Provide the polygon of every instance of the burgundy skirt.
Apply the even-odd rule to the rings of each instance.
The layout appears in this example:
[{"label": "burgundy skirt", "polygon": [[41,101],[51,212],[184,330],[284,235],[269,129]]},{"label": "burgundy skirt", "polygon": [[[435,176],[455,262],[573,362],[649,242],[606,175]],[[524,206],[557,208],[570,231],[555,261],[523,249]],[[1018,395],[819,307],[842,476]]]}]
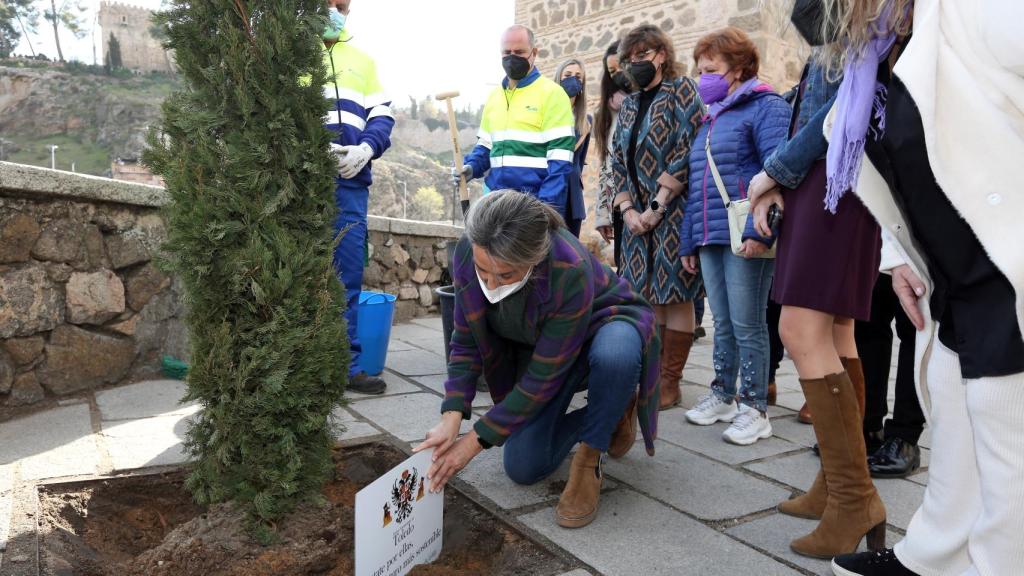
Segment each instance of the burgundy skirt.
[{"label": "burgundy skirt", "polygon": [[880,229],[874,218],[854,193],[846,193],[839,202],[836,215],[827,211],[824,204],[826,181],[826,162],[822,160],[815,163],[798,188],[784,193],[785,208],[779,236],[772,299],[782,305],[813,309],[837,316],[866,321],[870,319],[872,292],[879,273],[881,244]]}]

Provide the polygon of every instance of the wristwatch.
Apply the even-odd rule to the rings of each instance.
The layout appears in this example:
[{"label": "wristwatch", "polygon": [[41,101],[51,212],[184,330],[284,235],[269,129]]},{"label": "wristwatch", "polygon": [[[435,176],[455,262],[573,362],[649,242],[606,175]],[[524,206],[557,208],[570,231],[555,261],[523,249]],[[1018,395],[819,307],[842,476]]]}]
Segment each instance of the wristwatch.
[{"label": "wristwatch", "polygon": [[650,202],[649,206],[651,210],[660,214],[665,214],[667,207],[660,205],[662,204],[655,199]]}]

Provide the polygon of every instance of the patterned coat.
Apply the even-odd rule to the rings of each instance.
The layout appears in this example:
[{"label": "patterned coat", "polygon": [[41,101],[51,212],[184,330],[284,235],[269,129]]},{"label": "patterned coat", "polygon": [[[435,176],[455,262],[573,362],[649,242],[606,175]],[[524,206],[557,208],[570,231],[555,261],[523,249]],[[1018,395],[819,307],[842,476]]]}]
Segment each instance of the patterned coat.
[{"label": "patterned coat", "polygon": [[[662,185],[672,189],[677,197],[667,205],[667,213],[657,228],[647,234],[636,236],[626,226],[623,230],[623,263],[620,272],[654,305],[674,304],[694,300],[700,293],[702,286],[701,277],[685,273],[679,253],[680,241],[679,231],[683,220],[689,177],[689,153],[694,137],[702,123],[704,111],[695,83],[689,77],[663,81],[645,118],[638,118],[639,93],[632,94],[626,98],[619,113],[611,157],[617,202],[627,197],[639,211],[643,212]],[[636,145],[635,163],[639,188],[630,181],[626,158],[633,128],[637,122],[641,122]]]},{"label": "patterned coat", "polygon": [[635,327],[645,345],[637,404],[639,423],[648,453],[653,455],[657,426],[659,391],[658,382],[660,343],[656,334],[654,311],[628,284],[595,258],[568,230],[563,228],[552,236],[552,248],[547,259],[534,268],[532,279],[523,290],[531,290],[527,300],[526,327],[537,334],[536,346],[525,374],[516,382],[517,366],[515,348],[491,330],[486,318],[487,301],[477,279],[470,242],[464,237],[456,247],[452,265],[455,290],[454,331],[451,339],[447,381],[441,411],[458,411],[469,419],[479,374],[485,375],[494,406],[474,424],[474,429],[484,441],[499,447],[514,432],[524,426],[546,406],[565,385],[578,389],[585,383],[586,373],[573,369],[585,346],[602,326],[612,321],[626,321]]}]

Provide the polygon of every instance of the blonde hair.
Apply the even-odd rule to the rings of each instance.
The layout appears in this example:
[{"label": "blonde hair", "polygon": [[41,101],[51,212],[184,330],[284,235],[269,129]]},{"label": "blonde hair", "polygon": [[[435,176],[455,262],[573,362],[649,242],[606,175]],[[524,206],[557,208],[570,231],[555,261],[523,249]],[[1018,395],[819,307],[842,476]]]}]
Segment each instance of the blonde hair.
[{"label": "blonde hair", "polygon": [[[910,9],[913,5],[913,0],[822,0],[823,9],[822,28],[822,36],[826,38],[833,34],[837,40],[825,46],[816,54],[820,63],[825,67],[831,80],[838,79],[849,57],[859,57],[878,32],[877,27],[880,23],[883,29],[892,30],[899,35],[904,35],[909,31],[911,23]],[[888,6],[890,11],[886,14],[892,19],[889,23],[879,22]]]},{"label": "blonde hair", "polygon": [[563,72],[569,65],[576,65],[580,68],[583,77],[582,82],[582,90],[577,96],[573,105],[573,111],[575,122],[576,133],[578,137],[582,138],[586,128],[587,115],[586,106],[586,68],[580,60],[573,58],[562,63],[558,68],[555,74],[555,83],[561,83]]}]

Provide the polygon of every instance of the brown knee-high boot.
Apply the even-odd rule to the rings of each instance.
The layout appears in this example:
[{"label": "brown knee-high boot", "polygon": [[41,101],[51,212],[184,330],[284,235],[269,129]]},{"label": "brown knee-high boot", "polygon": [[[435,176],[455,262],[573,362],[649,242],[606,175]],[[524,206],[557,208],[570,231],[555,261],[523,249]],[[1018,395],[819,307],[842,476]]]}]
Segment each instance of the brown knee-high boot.
[{"label": "brown knee-high boot", "polygon": [[[828,493],[823,470],[820,468],[812,486],[807,493],[779,504],[777,508],[780,513],[802,518],[813,519],[820,519],[825,509]],[[841,362],[848,372],[856,397],[862,420],[865,408],[865,380],[860,358],[841,358]]]},{"label": "brown knee-high boot", "polygon": [[680,380],[694,341],[694,334],[690,332],[683,332],[665,328],[662,343],[659,411],[679,405],[681,401]]},{"label": "brown knee-high boot", "polygon": [[815,416],[814,427],[820,449],[822,466],[828,493],[826,506],[819,524],[813,532],[792,542],[790,548],[802,555],[819,558],[830,558],[855,551],[862,538],[867,534],[869,550],[885,548],[885,508],[872,482],[867,468],[865,443],[862,431],[862,422],[853,385],[846,372],[812,380],[800,380],[808,404]]}]

